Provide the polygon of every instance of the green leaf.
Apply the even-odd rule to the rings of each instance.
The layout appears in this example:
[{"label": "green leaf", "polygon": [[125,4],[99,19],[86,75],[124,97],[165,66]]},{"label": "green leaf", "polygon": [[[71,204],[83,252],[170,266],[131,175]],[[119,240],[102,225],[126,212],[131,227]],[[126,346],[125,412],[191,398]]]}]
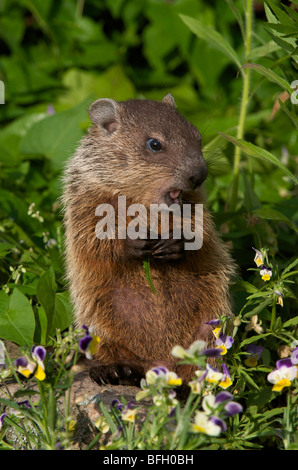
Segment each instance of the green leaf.
[{"label": "green leaf", "polygon": [[271,70],[259,64],[251,63],[247,64],[243,64],[243,68],[247,68],[252,69],[256,71],[260,74],[265,77],[270,81],[277,84],[291,95],[293,91],[293,90],[288,82]]},{"label": "green leaf", "polygon": [[283,327],[286,328],[290,326],[294,326],[294,325],[298,324],[298,316],[295,317],[287,321],[283,324]]},{"label": "green leaf", "polygon": [[153,285],[150,272],[150,260],[148,256],[148,259],[143,261],[143,267],[145,271],[146,278],[151,289],[154,294],[156,294],[156,291]]},{"label": "green leaf", "polygon": [[247,345],[254,342],[258,341],[258,340],[266,337],[272,333],[265,333],[263,334],[255,335],[242,341],[240,345],[240,348],[242,348]]},{"label": "green leaf", "polygon": [[0,292],[0,337],[7,340],[12,341],[22,346],[27,345],[31,346],[33,343],[33,339],[35,327],[35,319],[33,310],[27,297],[19,291],[19,289],[15,288],[10,298],[5,292]]},{"label": "green leaf", "polygon": [[287,217],[279,211],[276,210],[270,207],[263,207],[253,211],[256,216],[261,219],[270,220],[274,220],[282,222],[290,226],[294,231],[298,231],[296,227],[288,217]]},{"label": "green leaf", "polygon": [[56,336],[56,330],[64,331],[65,329],[69,327],[73,320],[72,309],[68,296],[67,291],[62,293],[56,293],[55,298],[55,307],[50,333],[49,331],[50,336]]},{"label": "green leaf", "polygon": [[239,69],[241,69],[241,62],[236,52],[233,48],[223,36],[211,27],[206,25],[199,20],[188,16],[183,15],[179,15],[182,20],[195,35],[204,40],[227,56],[230,60],[236,64]]},{"label": "green leaf", "polygon": [[56,167],[61,168],[68,157],[73,153],[78,142],[84,134],[80,128],[80,123],[87,119],[88,113],[88,108],[93,98],[89,98],[73,108],[55,114],[45,118],[33,125],[20,143],[20,151],[25,154],[42,155],[46,156],[53,162]]},{"label": "green leaf", "polygon": [[250,61],[254,60],[260,57],[264,57],[276,51],[281,49],[281,47],[272,40],[262,46],[252,49],[252,50],[248,56],[247,59]]},{"label": "green leaf", "polygon": [[221,133],[220,133],[223,137],[235,145],[241,148],[247,155],[263,160],[271,162],[279,168],[285,173],[297,184],[298,180],[285,165],[281,163],[276,156],[269,152],[249,142]]},{"label": "green leaf", "polygon": [[282,275],[287,273],[288,272],[298,264],[298,258],[296,259],[291,263],[283,270]]},{"label": "green leaf", "polygon": [[57,286],[55,280],[55,274],[52,268],[42,274],[38,282],[36,289],[36,293],[39,301],[43,307],[47,317],[47,338],[50,333],[52,328],[53,319],[55,307],[55,295]]}]

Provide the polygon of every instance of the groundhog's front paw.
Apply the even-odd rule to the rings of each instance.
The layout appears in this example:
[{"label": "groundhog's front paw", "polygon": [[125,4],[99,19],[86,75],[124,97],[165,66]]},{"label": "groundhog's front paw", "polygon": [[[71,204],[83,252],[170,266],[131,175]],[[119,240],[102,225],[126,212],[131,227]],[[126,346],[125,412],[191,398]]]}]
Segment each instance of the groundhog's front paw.
[{"label": "groundhog's front paw", "polygon": [[143,375],[139,370],[134,369],[127,365],[119,364],[103,365],[99,363],[94,363],[96,364],[92,365],[89,371],[90,378],[96,382],[100,385],[110,384],[114,385],[125,384],[134,385],[138,386]]},{"label": "groundhog's front paw", "polygon": [[170,237],[169,239],[162,239],[156,242],[152,250],[152,254],[154,258],[159,259],[165,261],[174,261],[178,260],[183,256],[184,252],[184,247],[185,239],[175,239]]},{"label": "groundhog's front paw", "polygon": [[151,254],[152,250],[153,243],[157,241],[156,240],[144,239],[137,239],[133,240],[133,239],[128,238],[123,241],[124,252],[124,256],[129,259],[139,259],[144,260],[147,256]]}]

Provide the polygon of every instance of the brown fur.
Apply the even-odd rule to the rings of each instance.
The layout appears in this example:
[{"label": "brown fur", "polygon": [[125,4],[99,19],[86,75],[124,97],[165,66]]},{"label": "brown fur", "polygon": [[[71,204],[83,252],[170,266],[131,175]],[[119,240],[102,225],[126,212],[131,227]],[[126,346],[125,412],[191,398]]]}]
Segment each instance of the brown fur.
[{"label": "brown fur", "polygon": [[[197,339],[210,340],[210,328],[204,323],[220,315],[231,315],[228,289],[229,281],[234,269],[229,253],[217,234],[209,212],[204,204],[204,236],[202,249],[195,251],[185,251],[178,261],[162,261],[154,256],[150,257],[150,273],[157,295],[152,292],[147,282],[141,259],[127,259],[124,240],[99,240],[95,233],[95,226],[99,219],[95,215],[95,208],[102,203],[110,203],[117,209],[117,197],[124,194],[130,202],[145,204],[164,202],[165,193],[174,188],[182,189],[182,201],[194,204],[205,202],[202,187],[192,192],[189,181],[192,171],[203,163],[200,147],[200,136],[197,130],[176,111],[170,98],[166,97],[163,102],[144,101],[134,100],[118,104],[117,111],[111,113],[103,111],[106,123],[102,115],[96,115],[97,107],[91,108],[90,115],[96,123],[91,129],[66,168],[64,200],[65,214],[67,272],[78,325],[94,326],[101,340],[96,358],[100,367],[109,365],[115,376],[120,375],[119,368],[127,366],[141,376],[151,367],[161,364],[177,372],[186,380],[190,379],[194,369],[187,367],[178,368],[170,350],[177,344],[187,348]],[[158,155],[151,154],[146,147],[146,140],[151,137],[163,141],[166,150]],[[107,374],[107,381],[112,373],[110,369]]]}]

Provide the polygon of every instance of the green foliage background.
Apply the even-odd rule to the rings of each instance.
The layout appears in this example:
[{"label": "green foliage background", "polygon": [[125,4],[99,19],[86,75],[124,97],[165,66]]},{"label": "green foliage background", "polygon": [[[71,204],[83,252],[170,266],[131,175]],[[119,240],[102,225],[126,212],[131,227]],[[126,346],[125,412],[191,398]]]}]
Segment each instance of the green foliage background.
[{"label": "green foliage background", "polygon": [[[296,258],[298,213],[294,175],[298,160],[297,106],[288,99],[273,113],[278,98],[297,77],[297,12],[286,3],[267,1],[266,12],[263,2],[255,2],[251,53],[245,51],[243,1],[203,0],[1,0],[0,5],[0,78],[5,84],[5,104],[0,105],[0,283],[0,337],[22,345],[36,343],[48,345],[57,328],[64,330],[72,321],[72,310],[64,277],[62,213],[59,199],[62,190],[61,171],[89,124],[88,107],[93,100],[102,97],[124,100],[132,98],[148,98],[160,100],[167,93],[172,92],[179,110],[202,132],[205,157],[209,164],[210,176],[206,184],[211,212],[239,267],[239,278],[232,288],[236,315],[243,306],[252,283],[262,286],[259,274],[246,270],[254,265],[252,246],[269,248],[281,270]],[[238,67],[246,63],[259,64],[249,69],[250,92],[245,123],[236,199],[231,205],[231,189],[236,182],[234,156],[244,73],[247,69]],[[283,322],[295,316],[297,292],[292,285],[283,308],[276,306]],[[257,313],[264,319],[269,316],[266,306]],[[226,40],[217,41],[214,30]],[[250,149],[247,142],[257,146]]]}]

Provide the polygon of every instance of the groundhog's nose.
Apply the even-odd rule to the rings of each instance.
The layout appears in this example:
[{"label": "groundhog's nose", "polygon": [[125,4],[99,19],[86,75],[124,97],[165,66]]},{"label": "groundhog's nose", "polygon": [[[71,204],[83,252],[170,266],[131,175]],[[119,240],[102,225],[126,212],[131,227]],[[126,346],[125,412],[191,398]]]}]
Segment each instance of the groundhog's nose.
[{"label": "groundhog's nose", "polygon": [[208,168],[206,163],[203,159],[193,172],[189,179],[191,186],[195,189],[200,186],[204,182],[207,177],[208,173]]}]

